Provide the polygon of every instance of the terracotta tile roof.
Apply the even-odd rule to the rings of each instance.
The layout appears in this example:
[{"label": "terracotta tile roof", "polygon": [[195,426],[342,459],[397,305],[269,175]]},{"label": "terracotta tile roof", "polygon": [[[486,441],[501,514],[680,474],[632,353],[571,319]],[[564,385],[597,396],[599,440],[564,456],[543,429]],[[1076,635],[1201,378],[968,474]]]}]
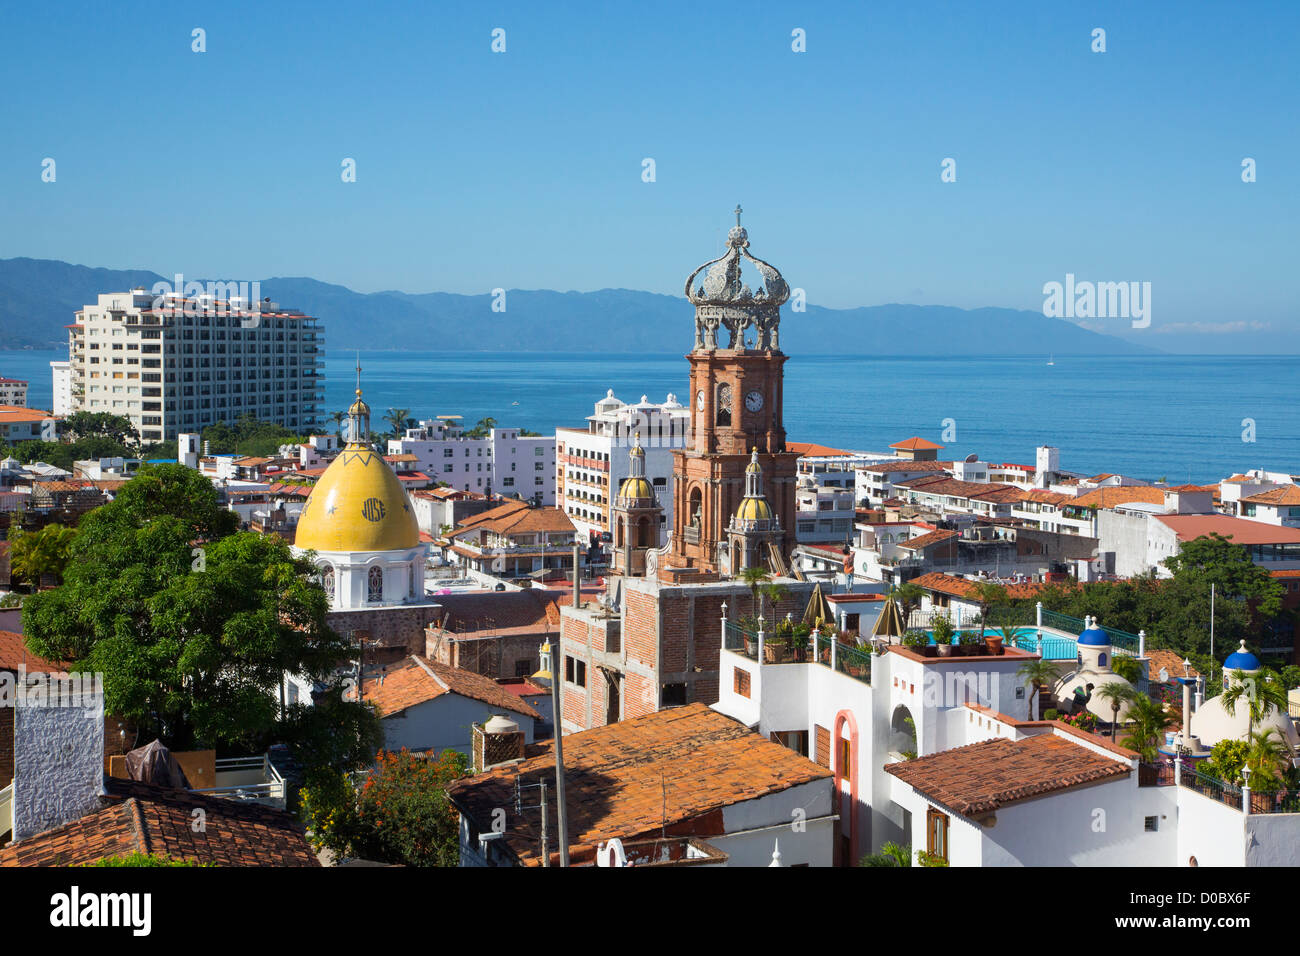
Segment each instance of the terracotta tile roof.
[{"label": "terracotta tile roof", "polygon": [[506,505],[491,509],[461,523],[453,532],[453,536],[469,530],[482,528],[498,534],[543,533],[561,533],[574,531],[575,527],[567,515],[559,509],[554,507],[532,508],[522,501],[516,501]]},{"label": "terracotta tile roof", "polygon": [[1300,505],[1300,487],[1293,485],[1283,485],[1239,500],[1245,503],[1277,505]]},{"label": "terracotta tile roof", "polygon": [[9,405],[0,405],[0,425],[6,425],[30,423],[37,423],[55,417],[49,412],[38,409]]},{"label": "terracotta tile roof", "polygon": [[1050,491],[1045,489],[1031,489],[1023,491],[1021,500],[1057,505],[1065,504],[1076,500],[1074,495]]},{"label": "terracotta tile roof", "polygon": [[1163,490],[1167,493],[1172,492],[1178,493],[1189,492],[1200,492],[1218,488],[1215,486],[1204,486],[1190,483],[1181,485],[1165,487]]},{"label": "terracotta tile roof", "polygon": [[1023,490],[1010,485],[998,483],[970,482],[942,476],[926,476],[902,481],[899,485],[920,492],[963,498],[993,501],[1021,501],[1025,494]]},{"label": "terracotta tile roof", "polygon": [[1094,489],[1078,496],[1068,503],[1073,507],[1084,507],[1098,509],[1110,509],[1125,504],[1136,502],[1156,504],[1163,504],[1165,500],[1163,489],[1149,486],[1121,486]]},{"label": "terracotta tile roof", "polygon": [[1186,673],[1183,664],[1183,656],[1171,650],[1165,649],[1145,651],[1146,655],[1149,659],[1148,673],[1151,681],[1158,681],[1158,675],[1162,668],[1166,670],[1171,682],[1182,676],[1199,677],[1200,673],[1193,665]]},{"label": "terracotta tile roof", "polygon": [[1223,515],[1156,515],[1156,519],[1172,529],[1180,541],[1187,541],[1213,533],[1232,538],[1233,543],[1246,545],[1263,544],[1300,543],[1300,529],[1275,526],[1263,522]]},{"label": "terracotta tile roof", "polygon": [[1015,741],[999,738],[885,766],[884,770],[911,786],[926,797],[960,814],[967,816],[995,811],[1003,805],[1095,782],[1125,777],[1130,773],[1129,765],[1103,756],[1052,734],[1042,734]]},{"label": "terracotta tile roof", "polygon": [[[941,572],[928,572],[910,581],[925,589],[960,597],[970,597],[975,591],[975,582]],[[1003,584],[1011,598],[1026,598],[1035,596],[1046,586],[1038,582],[1016,583],[994,582]]]},{"label": "terracotta tile roof", "polygon": [[[699,702],[564,736],[564,750],[571,853],[581,853],[614,836],[625,840],[667,832],[671,835],[717,836],[724,831],[721,809],[832,776],[829,771],[783,746],[763,738],[739,723]],[[554,757],[547,745],[527,760],[452,783],[448,791],[453,803],[482,831],[489,831],[494,808],[513,805],[516,779],[531,783],[554,774]],[[513,814],[503,842],[523,865],[539,866],[539,810],[527,810]]]},{"label": "terracotta tile roof", "polygon": [[942,471],[951,465],[947,462],[931,461],[919,461],[900,459],[860,466],[858,470],[880,473],[915,472]]},{"label": "terracotta tile roof", "polygon": [[47,661],[33,654],[26,648],[24,635],[12,631],[0,630],[0,670],[17,672],[20,666],[25,668],[28,672],[55,672],[65,670],[64,665]]},{"label": "terracotta tile roof", "polygon": [[36,481],[31,483],[34,490],[38,489],[52,493],[75,492],[86,490],[95,490],[93,485],[83,481],[54,480]]},{"label": "terracotta tile roof", "polygon": [[412,462],[420,460],[415,454],[407,453],[393,455],[387,455],[383,456],[384,460],[391,463],[398,462]]},{"label": "terracotta tile roof", "polygon": [[376,676],[364,680],[362,691],[364,699],[376,705],[381,715],[387,717],[449,693],[456,694],[539,720],[542,716],[532,707],[488,677],[474,672],[450,666],[425,657],[413,655],[397,665],[387,668],[382,681]]},{"label": "terracotta tile roof", "polygon": [[[0,850],[0,866],[70,866],[94,862],[111,856],[139,852],[222,866],[320,866],[305,838],[303,828],[291,814],[269,807],[113,778],[106,778],[107,806],[70,823],[29,838]],[[194,809],[203,809],[206,826],[198,833],[193,829]]]},{"label": "terracotta tile roof", "polygon": [[833,448],[815,443],[796,442],[786,441],[786,451],[798,453],[802,457],[818,457],[851,456],[855,454],[854,452]]},{"label": "terracotta tile roof", "polygon": [[439,626],[462,637],[473,637],[475,632],[494,633],[504,630],[525,628],[539,632],[558,630],[560,621],[558,603],[571,597],[568,592],[538,588],[530,588],[516,591],[458,593],[439,596],[435,599],[444,612],[438,619]]},{"label": "terracotta tile roof", "polygon": [[921,450],[940,450],[946,447],[934,443],[919,437],[912,437],[890,445],[890,448],[895,449],[912,451]]},{"label": "terracotta tile roof", "polygon": [[935,530],[898,544],[899,548],[911,550],[919,550],[942,541],[959,536],[958,532],[950,530]]}]

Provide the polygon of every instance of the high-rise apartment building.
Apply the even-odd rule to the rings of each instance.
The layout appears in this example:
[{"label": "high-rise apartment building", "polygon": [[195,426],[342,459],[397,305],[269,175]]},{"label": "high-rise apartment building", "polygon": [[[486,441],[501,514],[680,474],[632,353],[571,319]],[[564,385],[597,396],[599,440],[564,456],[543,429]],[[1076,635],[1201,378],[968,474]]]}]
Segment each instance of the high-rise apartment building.
[{"label": "high-rise apartment building", "polygon": [[129,418],[145,442],[168,440],[221,420],[231,421],[245,414],[304,432],[320,423],[323,398],[323,329],[317,319],[265,299],[256,304],[235,297],[156,295],[137,288],[129,292],[103,294],[76,314],[76,323],[68,327],[72,411],[107,412]]}]

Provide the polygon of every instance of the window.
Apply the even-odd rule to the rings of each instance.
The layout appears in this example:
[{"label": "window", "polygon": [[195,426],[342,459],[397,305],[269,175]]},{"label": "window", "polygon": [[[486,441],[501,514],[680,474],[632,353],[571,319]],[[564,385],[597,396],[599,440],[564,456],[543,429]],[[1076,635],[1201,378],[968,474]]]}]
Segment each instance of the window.
[{"label": "window", "polygon": [[383,600],[383,574],[382,569],[376,566],[369,569],[368,578],[367,600],[371,602],[377,602]]},{"label": "window", "polygon": [[671,683],[662,685],[661,694],[661,706],[679,706],[687,703],[687,683]]},{"label": "window", "polygon": [[332,566],[326,568],[323,575],[323,586],[329,602],[333,606],[335,595],[335,572]]},{"label": "window", "polygon": [[586,663],[566,655],[565,660],[565,677],[566,681],[580,687],[586,687]]},{"label": "window", "polygon": [[931,855],[948,862],[948,837],[949,817],[930,807],[927,811],[927,851]]},{"label": "window", "polygon": [[535,471],[541,471],[545,470],[545,462],[535,462]]},{"label": "window", "polygon": [[748,698],[751,696],[751,675],[747,670],[737,667],[733,669],[734,692],[741,697]]},{"label": "window", "polygon": [[528,677],[537,669],[531,659],[524,659],[515,661],[515,677]]},{"label": "window", "polygon": [[828,769],[830,768],[830,736],[828,728],[814,724],[815,762]]},{"label": "window", "polygon": [[539,457],[543,455],[545,450],[542,446],[537,446],[539,447],[535,447],[535,455]]},{"label": "window", "polygon": [[839,767],[842,775],[847,777],[850,772],[851,762],[851,740],[842,737],[839,741]]},{"label": "window", "polygon": [[1145,832],[1157,832],[1159,819],[1158,816],[1146,816],[1144,819],[1144,828]]}]

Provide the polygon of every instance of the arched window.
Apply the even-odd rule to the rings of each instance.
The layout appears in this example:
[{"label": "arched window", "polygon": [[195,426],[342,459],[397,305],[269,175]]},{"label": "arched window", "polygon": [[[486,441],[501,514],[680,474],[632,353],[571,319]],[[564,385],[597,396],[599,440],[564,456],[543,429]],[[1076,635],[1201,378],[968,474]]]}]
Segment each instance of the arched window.
[{"label": "arched window", "polygon": [[383,600],[383,573],[381,568],[376,566],[370,568],[368,574],[368,587],[367,600],[370,602],[377,602]]},{"label": "arched window", "polygon": [[327,566],[324,570],[322,577],[322,583],[329,603],[332,607],[335,599],[335,572],[333,566]]},{"label": "arched window", "polygon": [[717,387],[716,414],[715,424],[721,426],[730,426],[732,418],[732,401],[730,384],[722,383]]},{"label": "arched window", "polygon": [[1107,655],[1103,652],[1099,653],[1098,662],[1100,667],[1107,667]]}]

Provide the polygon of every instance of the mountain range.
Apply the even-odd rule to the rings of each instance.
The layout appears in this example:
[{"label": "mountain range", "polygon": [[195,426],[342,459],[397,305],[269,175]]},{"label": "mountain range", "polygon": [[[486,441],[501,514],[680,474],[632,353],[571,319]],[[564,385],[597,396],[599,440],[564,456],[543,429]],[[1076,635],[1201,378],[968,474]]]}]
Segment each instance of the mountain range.
[{"label": "mountain range", "polygon": [[[262,296],[322,319],[330,348],[566,352],[652,352],[687,351],[692,343],[692,308],[682,297],[622,289],[576,292],[506,290],[503,311],[493,311],[494,296],[388,291],[365,294],[312,278],[274,278],[260,280]],[[809,305],[803,313],[784,308],[780,344],[787,353],[893,355],[940,354],[944,355],[1149,354],[1158,351],[1032,311],[992,307],[967,310],[949,306],[890,304],[838,310]],[[75,312],[102,293],[152,286],[168,278],[148,271],[93,268],[54,260],[0,259],[0,348],[57,348],[66,345],[65,325],[73,321]]]}]

